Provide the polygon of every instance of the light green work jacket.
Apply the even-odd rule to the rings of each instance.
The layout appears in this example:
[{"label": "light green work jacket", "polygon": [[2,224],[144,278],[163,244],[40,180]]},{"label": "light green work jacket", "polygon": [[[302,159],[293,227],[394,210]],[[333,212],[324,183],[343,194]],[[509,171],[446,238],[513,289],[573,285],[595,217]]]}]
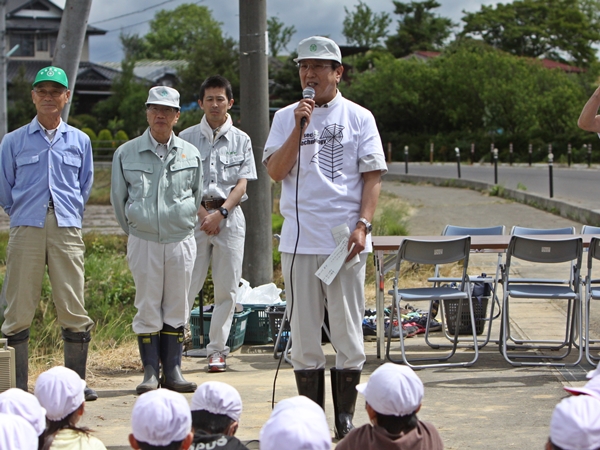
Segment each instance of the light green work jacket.
[{"label": "light green work jacket", "polygon": [[193,236],[202,195],[202,168],[200,152],[193,145],[173,135],[167,155],[163,160],[155,153],[148,128],[143,135],[120,146],[116,151],[113,158],[111,189],[111,200],[117,219],[124,232],[146,240],[162,243],[179,242]]}]

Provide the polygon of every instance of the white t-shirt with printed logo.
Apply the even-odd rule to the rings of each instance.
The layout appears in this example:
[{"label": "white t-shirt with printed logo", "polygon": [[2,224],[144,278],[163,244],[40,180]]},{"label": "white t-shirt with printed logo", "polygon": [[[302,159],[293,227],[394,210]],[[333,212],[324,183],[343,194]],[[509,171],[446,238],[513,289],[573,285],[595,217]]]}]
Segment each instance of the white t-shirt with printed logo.
[{"label": "white t-shirt with printed logo", "polygon": [[[330,229],[346,222],[351,232],[355,228],[360,212],[363,184],[361,173],[376,170],[387,171],[381,139],[373,116],[370,111],[346,99],[339,92],[327,108],[314,108],[310,122],[303,135],[299,159],[282,183],[280,207],[284,219],[279,251],[293,254],[297,235],[296,210],[296,180],[299,170],[298,199],[298,215],[300,223],[300,236],[297,250],[298,254],[330,254],[336,247]],[[295,125],[294,111],[297,106],[297,102],[276,112],[265,147],[263,163],[284,144]],[[368,234],[365,252],[371,252],[371,240]]]}]

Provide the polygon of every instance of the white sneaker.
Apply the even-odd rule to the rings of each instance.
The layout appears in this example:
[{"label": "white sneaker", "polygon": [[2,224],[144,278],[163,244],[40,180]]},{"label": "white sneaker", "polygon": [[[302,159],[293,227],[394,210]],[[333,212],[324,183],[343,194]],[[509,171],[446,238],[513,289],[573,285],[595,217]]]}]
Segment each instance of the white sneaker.
[{"label": "white sneaker", "polygon": [[219,352],[214,352],[209,358],[208,368],[208,372],[226,372],[226,356]]}]

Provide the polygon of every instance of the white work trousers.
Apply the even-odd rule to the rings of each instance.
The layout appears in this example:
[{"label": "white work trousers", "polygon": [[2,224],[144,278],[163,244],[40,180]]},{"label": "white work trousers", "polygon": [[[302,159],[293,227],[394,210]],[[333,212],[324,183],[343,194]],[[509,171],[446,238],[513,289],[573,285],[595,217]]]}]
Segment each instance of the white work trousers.
[{"label": "white work trousers", "polygon": [[230,213],[227,219],[220,220],[220,232],[216,235],[208,235],[200,229],[200,223],[196,226],[195,235],[197,250],[189,296],[189,306],[193,307],[194,299],[203,286],[212,260],[212,277],[214,285],[214,309],[212,313],[207,352],[209,356],[216,352],[221,352],[227,355],[230,350],[226,343],[230,333],[236,301],[238,288],[241,278],[246,224],[244,215],[241,208],[236,206]]},{"label": "white work trousers", "polygon": [[[364,296],[365,269],[367,253],[360,254],[360,262],[347,270],[344,266],[328,287],[314,274],[329,255],[314,255],[296,254],[291,275],[290,270],[293,255],[289,253],[281,253],[282,269],[285,282],[288,315],[291,311],[291,328],[292,338],[291,357],[294,370],[308,370],[325,368],[326,359],[321,346],[321,329],[324,321],[325,301],[327,301],[331,342],[337,351],[335,368],[339,369],[362,370],[365,359],[362,325],[365,307]],[[293,281],[293,302],[292,299],[292,285]]]},{"label": "white work trousers", "polygon": [[180,242],[164,244],[143,239],[129,234],[127,249],[127,258],[136,288],[135,305],[137,312],[133,320],[133,330],[136,334],[153,333],[162,330],[164,324],[177,328],[185,326],[190,316],[190,309],[187,301],[194,262],[196,255],[196,243],[192,237]]}]

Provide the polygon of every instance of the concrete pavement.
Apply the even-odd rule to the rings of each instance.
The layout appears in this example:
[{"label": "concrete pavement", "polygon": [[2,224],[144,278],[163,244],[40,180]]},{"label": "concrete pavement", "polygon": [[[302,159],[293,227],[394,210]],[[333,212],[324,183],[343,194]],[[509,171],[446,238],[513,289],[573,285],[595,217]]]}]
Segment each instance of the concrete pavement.
[{"label": "concrete pavement", "polygon": [[[425,398],[419,417],[434,423],[439,429],[447,449],[495,449],[514,448],[525,449],[542,448],[548,436],[548,427],[553,408],[566,394],[562,388],[566,385],[581,385],[585,383],[584,375],[590,368],[585,362],[573,369],[559,370],[548,368],[514,368],[504,361],[496,345],[490,344],[482,350],[479,361],[471,368],[429,369],[417,372],[425,384]],[[396,194],[410,205],[412,213],[407,222],[412,235],[438,235],[446,224],[470,226],[506,225],[508,231],[512,225],[539,227],[575,226],[580,229],[580,223],[498,197],[491,197],[472,190],[385,182],[384,190]],[[209,380],[218,380],[233,384],[240,392],[245,406],[238,435],[245,442],[258,439],[260,429],[270,414],[272,392],[279,362],[273,358],[272,346],[244,346],[228,358],[229,370],[221,374],[204,373],[206,359],[185,358],[183,368],[187,379],[200,383]],[[131,408],[135,401],[134,388],[142,379],[142,373],[95,377],[100,398],[87,404],[83,423],[95,430],[95,434],[111,449],[127,448]],[[512,312],[520,316],[512,325],[524,335],[532,336],[539,332],[557,329],[556,322],[564,318],[565,312],[561,305],[548,302],[522,304]],[[275,394],[275,401],[297,394],[291,366],[283,362],[277,376]],[[376,359],[375,342],[365,342],[367,359],[363,374],[363,381],[384,361]],[[472,257],[473,270],[491,272],[494,263],[485,254]],[[329,386],[329,375],[326,371],[326,413],[329,423],[333,428],[333,410]],[[359,395],[355,420],[356,425],[367,423],[364,401]],[[323,347],[328,356],[327,368],[334,365],[334,351],[328,343]],[[424,344],[420,335],[406,342],[415,350]],[[493,324],[493,336],[497,335],[499,321]],[[392,350],[398,355],[398,341],[392,343]]]}]

